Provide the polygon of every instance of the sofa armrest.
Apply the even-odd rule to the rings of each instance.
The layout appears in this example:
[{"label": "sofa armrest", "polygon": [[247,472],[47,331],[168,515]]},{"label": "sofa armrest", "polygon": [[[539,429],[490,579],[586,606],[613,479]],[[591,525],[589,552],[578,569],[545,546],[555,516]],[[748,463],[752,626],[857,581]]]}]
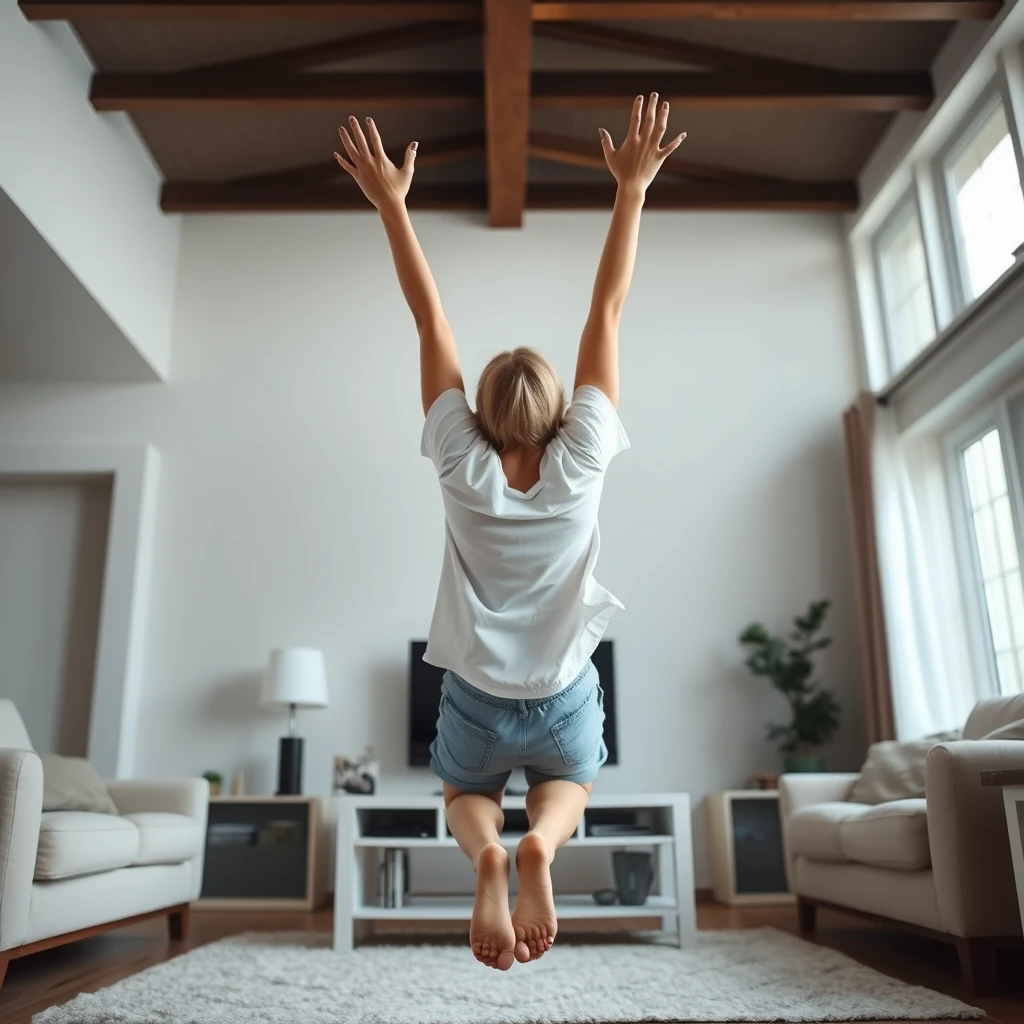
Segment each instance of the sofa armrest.
[{"label": "sofa armrest", "polygon": [[946,931],[961,937],[996,937],[1022,934],[1001,788],[981,786],[981,772],[1024,766],[1024,741],[966,740],[939,744],[929,752],[926,764],[926,794],[929,841],[940,916]]},{"label": "sofa armrest", "polygon": [[807,807],[823,803],[848,800],[854,784],[859,778],[859,773],[790,773],[781,776],[779,782],[780,813],[783,821],[794,813]]},{"label": "sofa armrest", "polygon": [[198,824],[204,840],[197,855],[190,860],[191,879],[190,900],[198,899],[202,888],[202,883],[209,800],[209,784],[204,778],[174,778],[157,780],[107,780],[106,784],[112,798],[121,814],[153,812],[175,813],[194,819]]},{"label": "sofa armrest", "polygon": [[120,814],[151,812],[175,813],[195,819],[205,827],[207,817],[209,797],[209,783],[203,778],[175,778],[155,780],[104,780],[108,790]]},{"label": "sofa armrest", "polygon": [[6,950],[22,944],[27,934],[32,886],[35,869],[43,800],[43,773],[40,757],[30,750],[0,748],[0,950]]},{"label": "sofa armrest", "polygon": [[788,833],[788,820],[795,813],[805,808],[819,804],[847,800],[854,784],[860,776],[856,773],[787,773],[779,778],[779,806],[788,885],[791,892],[796,892],[794,856],[790,853]]}]

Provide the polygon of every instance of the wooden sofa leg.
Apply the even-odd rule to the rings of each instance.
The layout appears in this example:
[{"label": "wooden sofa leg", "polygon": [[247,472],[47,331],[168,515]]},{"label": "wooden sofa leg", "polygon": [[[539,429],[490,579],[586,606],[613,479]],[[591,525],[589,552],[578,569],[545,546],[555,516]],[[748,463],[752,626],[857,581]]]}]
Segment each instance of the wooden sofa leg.
[{"label": "wooden sofa leg", "polygon": [[183,904],[174,908],[169,912],[168,919],[169,932],[171,941],[176,942],[183,942],[187,940],[190,920],[190,904]]},{"label": "wooden sofa leg", "polygon": [[0,952],[0,988],[2,988],[9,963],[11,958],[8,953]]},{"label": "wooden sofa leg", "polygon": [[996,945],[983,939],[958,938],[956,942],[961,967],[966,983],[974,995],[982,995],[990,993],[995,988],[996,968]]},{"label": "wooden sofa leg", "polygon": [[800,932],[805,935],[810,935],[814,934],[816,927],[816,923],[817,905],[814,903],[802,897],[797,897],[797,907]]}]

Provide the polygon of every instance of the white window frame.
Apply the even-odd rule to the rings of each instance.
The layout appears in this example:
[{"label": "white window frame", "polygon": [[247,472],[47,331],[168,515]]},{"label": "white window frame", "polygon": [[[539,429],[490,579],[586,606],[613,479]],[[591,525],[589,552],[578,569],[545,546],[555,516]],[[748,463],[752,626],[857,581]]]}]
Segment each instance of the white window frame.
[{"label": "white window frame", "polygon": [[1013,391],[1006,394],[947,434],[945,440],[948,486],[957,562],[964,593],[971,659],[977,679],[977,691],[980,697],[1001,695],[993,638],[991,634],[983,576],[972,522],[973,510],[971,506],[964,451],[994,428],[999,434],[1019,561],[1024,573],[1024,502],[1014,436],[1010,414],[1010,404],[1024,396],[1019,384]]},{"label": "white window frame", "polygon": [[[916,189],[913,185],[902,196],[871,239],[871,247],[875,286],[880,300],[879,311],[884,341],[888,375],[890,379],[908,365],[937,338],[940,330],[932,272],[930,268],[923,220]],[[933,337],[913,356],[901,366],[897,367],[896,352],[896,340],[890,320],[891,296],[891,286],[883,269],[882,253],[886,243],[905,226],[912,218],[916,218],[925,253],[925,270],[935,331]]]},{"label": "white window frame", "polygon": [[969,112],[936,155],[932,167],[933,178],[940,198],[940,213],[949,287],[955,312],[959,313],[984,296],[996,282],[992,282],[986,290],[977,296],[972,296],[964,241],[956,208],[956,191],[951,166],[997,107],[1003,106],[1012,141],[1014,130],[1010,110],[1006,109],[1002,90],[997,77],[993,77]]}]

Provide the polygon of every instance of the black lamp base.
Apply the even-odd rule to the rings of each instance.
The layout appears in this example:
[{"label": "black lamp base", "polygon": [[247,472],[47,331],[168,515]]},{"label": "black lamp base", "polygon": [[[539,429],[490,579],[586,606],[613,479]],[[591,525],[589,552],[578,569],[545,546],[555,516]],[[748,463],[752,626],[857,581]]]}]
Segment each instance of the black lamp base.
[{"label": "black lamp base", "polygon": [[303,738],[295,737],[282,737],[280,740],[278,786],[277,795],[302,795]]}]

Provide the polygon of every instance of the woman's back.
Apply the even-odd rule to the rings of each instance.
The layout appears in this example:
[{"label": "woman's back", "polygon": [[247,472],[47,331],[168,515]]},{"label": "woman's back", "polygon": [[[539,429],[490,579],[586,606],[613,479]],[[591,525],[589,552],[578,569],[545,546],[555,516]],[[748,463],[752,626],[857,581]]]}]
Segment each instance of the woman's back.
[{"label": "woman's back", "polygon": [[494,696],[543,697],[557,692],[578,676],[620,602],[592,578],[599,549],[598,512],[605,471],[612,457],[629,445],[613,406],[596,387],[580,387],[575,394],[561,429],[546,447],[534,471],[535,481],[523,491],[507,479],[501,458],[482,433],[462,391],[450,390],[441,395],[430,409],[424,429],[423,450],[438,468],[446,514],[446,549],[426,659],[455,673]]}]

